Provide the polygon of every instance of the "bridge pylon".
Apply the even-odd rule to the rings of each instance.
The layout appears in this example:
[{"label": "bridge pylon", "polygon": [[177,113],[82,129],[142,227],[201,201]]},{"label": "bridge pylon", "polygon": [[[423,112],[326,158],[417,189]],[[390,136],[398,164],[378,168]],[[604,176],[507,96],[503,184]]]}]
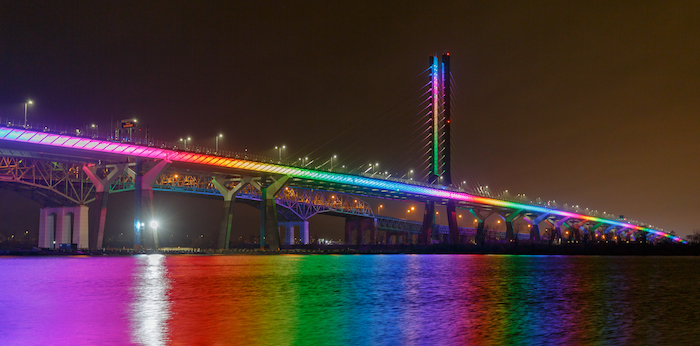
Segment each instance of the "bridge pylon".
[{"label": "bridge pylon", "polygon": [[[108,204],[108,198],[110,191],[110,185],[125,171],[126,163],[104,166],[83,166],[82,168],[94,186],[96,191],[95,202],[95,207],[89,213],[88,249],[93,251],[103,248],[103,243],[105,226]],[[103,178],[98,172],[98,170],[111,169]]]},{"label": "bridge pylon", "polygon": [[[126,171],[134,180],[134,249],[138,250],[143,248],[142,239],[142,230],[146,230],[146,225],[150,223],[149,217],[153,218],[153,192],[152,187],[159,175],[166,170],[171,161],[165,159],[160,161],[149,169],[144,167],[144,159],[136,159],[134,168],[127,167]],[[157,247],[157,239],[155,234],[153,234],[154,247]]]},{"label": "bridge pylon", "polygon": [[267,246],[271,251],[278,251],[281,245],[277,215],[275,196],[286,184],[290,177],[285,175],[269,182],[268,179],[272,179],[268,175],[263,174],[257,187],[261,192],[261,218],[260,241],[261,250]]}]

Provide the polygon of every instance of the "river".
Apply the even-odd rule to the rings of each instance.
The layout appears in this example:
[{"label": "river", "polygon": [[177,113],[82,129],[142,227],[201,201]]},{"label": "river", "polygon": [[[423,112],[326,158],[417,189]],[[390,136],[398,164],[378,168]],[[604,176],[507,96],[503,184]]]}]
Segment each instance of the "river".
[{"label": "river", "polygon": [[594,344],[599,345],[688,345],[700,343],[700,257],[515,256],[495,255],[228,255],[142,255],[118,257],[0,257],[0,345],[437,345],[501,345],[505,344],[548,345]]}]

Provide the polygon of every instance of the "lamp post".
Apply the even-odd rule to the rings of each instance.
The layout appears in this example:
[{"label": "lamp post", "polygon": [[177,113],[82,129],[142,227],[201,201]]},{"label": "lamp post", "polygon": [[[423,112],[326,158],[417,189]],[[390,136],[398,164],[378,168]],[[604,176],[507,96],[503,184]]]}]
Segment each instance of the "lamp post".
[{"label": "lamp post", "polygon": [[381,217],[381,210],[383,207],[383,205],[379,205],[378,212],[378,213]]},{"label": "lamp post", "polygon": [[281,163],[281,156],[282,150],[286,148],[287,147],[283,145],[281,146],[275,146],[275,150],[278,150],[279,154],[279,159],[278,163]]},{"label": "lamp post", "polygon": [[34,104],[32,100],[28,100],[28,101],[24,103],[24,128],[27,128],[27,113],[28,105]]},{"label": "lamp post", "polygon": [[220,135],[216,136],[216,140],[215,143],[216,141],[215,153],[218,153],[218,142],[219,138],[222,138],[223,136],[222,134],[218,134]]},{"label": "lamp post", "polygon": [[333,159],[338,157],[336,156],[338,155],[333,155],[330,160],[330,170],[333,171]]}]

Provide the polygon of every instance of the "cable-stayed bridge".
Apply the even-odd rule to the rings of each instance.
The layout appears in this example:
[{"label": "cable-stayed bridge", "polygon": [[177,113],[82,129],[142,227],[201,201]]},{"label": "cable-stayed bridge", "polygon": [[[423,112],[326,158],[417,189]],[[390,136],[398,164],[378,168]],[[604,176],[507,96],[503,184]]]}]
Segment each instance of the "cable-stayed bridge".
[{"label": "cable-stayed bridge", "polygon": [[[346,218],[346,244],[388,242],[393,235],[398,242],[416,242],[427,245],[438,242],[463,243],[472,235],[475,243],[484,243],[486,219],[495,213],[506,223],[506,241],[517,241],[519,232],[515,232],[513,222],[521,218],[528,223],[530,242],[540,242],[540,226],[548,227],[550,241],[563,238],[562,233],[570,240],[621,239],[655,240],[661,238],[684,242],[679,238],[648,226],[554,207],[468,193],[452,184],[451,135],[453,102],[449,52],[439,60],[437,55],[431,57],[422,117],[416,123],[422,130],[415,135],[424,164],[425,180],[397,179],[389,175],[337,172],[330,158],[330,170],[325,170],[325,162],[311,166],[307,158],[291,164],[280,160],[274,161],[253,155],[187,147],[187,139],[179,146],[148,140],[141,142],[119,136],[101,138],[86,131],[55,131],[54,127],[34,125],[9,121],[0,125],[0,181],[49,207],[41,209],[39,247],[50,247],[55,243],[75,243],[84,248],[98,249],[103,247],[104,226],[110,193],[134,190],[134,246],[141,247],[141,231],[148,231],[154,190],[224,196],[222,219],[218,237],[218,248],[225,249],[229,247],[235,200],[259,206],[261,215],[260,244],[274,250],[280,247],[280,225],[285,229],[284,239],[287,244],[294,241],[293,227],[298,228],[302,242],[308,243],[308,219],[321,212]],[[361,196],[424,203],[423,222],[417,222],[376,215]],[[459,228],[457,209],[463,209],[475,218],[476,228]],[[445,205],[448,225],[443,227],[435,224],[436,205]],[[154,244],[158,245],[157,232],[151,231]],[[86,205],[91,202],[96,203],[91,212]]]},{"label": "cable-stayed bridge", "polygon": [[[143,212],[135,214],[135,243],[140,246],[140,234],[147,219],[144,210],[153,189],[179,191],[191,190],[206,194],[220,193],[225,199],[225,215],[220,233],[219,246],[226,249],[230,230],[233,201],[237,195],[261,203],[261,244],[276,248],[280,246],[278,216],[277,205],[285,205],[289,211],[285,222],[304,221],[321,211],[351,216],[345,231],[376,231],[389,222],[387,217],[377,223],[375,214],[367,203],[347,195],[444,204],[451,202],[471,213],[479,222],[475,230],[477,242],[483,235],[484,219],[494,213],[501,215],[507,223],[507,239],[513,239],[512,222],[519,217],[531,224],[530,240],[539,241],[541,222],[548,223],[561,233],[561,228],[569,228],[577,237],[587,233],[605,234],[611,232],[649,238],[666,237],[678,241],[682,240],[659,230],[615,220],[541,206],[473,195],[448,187],[405,180],[320,171],[305,168],[142,145],[2,126],[0,130],[0,153],[2,157],[2,182],[29,186],[28,196],[62,205],[71,204],[85,208],[79,212],[71,211],[73,219],[87,219],[86,204],[94,200],[97,206],[91,213],[90,231],[86,232],[87,224],[81,224],[82,233],[60,241],[80,243],[94,249],[101,248],[109,191],[132,189],[143,205],[134,207]],[[393,226],[396,231],[419,235],[419,242],[430,243],[434,236],[434,225],[419,228],[407,221],[403,226]],[[460,242],[460,229],[450,226],[448,242]],[[47,229],[50,213],[43,216],[42,226]],[[48,234],[39,239],[47,245]],[[62,231],[57,237],[66,237]]]}]

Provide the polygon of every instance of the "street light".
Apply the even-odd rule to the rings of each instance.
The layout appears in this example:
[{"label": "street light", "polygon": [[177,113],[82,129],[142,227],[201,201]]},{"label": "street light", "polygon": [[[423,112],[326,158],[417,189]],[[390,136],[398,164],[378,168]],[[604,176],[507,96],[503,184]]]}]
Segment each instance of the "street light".
[{"label": "street light", "polygon": [[222,134],[218,134],[220,135],[216,136],[216,140],[215,143],[216,141],[215,153],[218,153],[218,142],[219,138],[222,138],[223,136]]},{"label": "street light", "polygon": [[27,113],[28,105],[34,104],[32,100],[28,100],[28,101],[24,103],[24,128],[27,128]]},{"label": "street light", "polygon": [[333,159],[338,157],[336,156],[338,155],[333,155],[330,160],[330,170],[333,171]]},{"label": "street light", "polygon": [[381,215],[381,210],[383,207],[383,205],[379,205],[378,212],[379,215]]},{"label": "street light", "polygon": [[281,157],[282,149],[284,149],[287,147],[283,145],[279,147],[277,146],[275,146],[275,150],[278,150],[279,152],[279,159],[278,163],[281,163]]}]

